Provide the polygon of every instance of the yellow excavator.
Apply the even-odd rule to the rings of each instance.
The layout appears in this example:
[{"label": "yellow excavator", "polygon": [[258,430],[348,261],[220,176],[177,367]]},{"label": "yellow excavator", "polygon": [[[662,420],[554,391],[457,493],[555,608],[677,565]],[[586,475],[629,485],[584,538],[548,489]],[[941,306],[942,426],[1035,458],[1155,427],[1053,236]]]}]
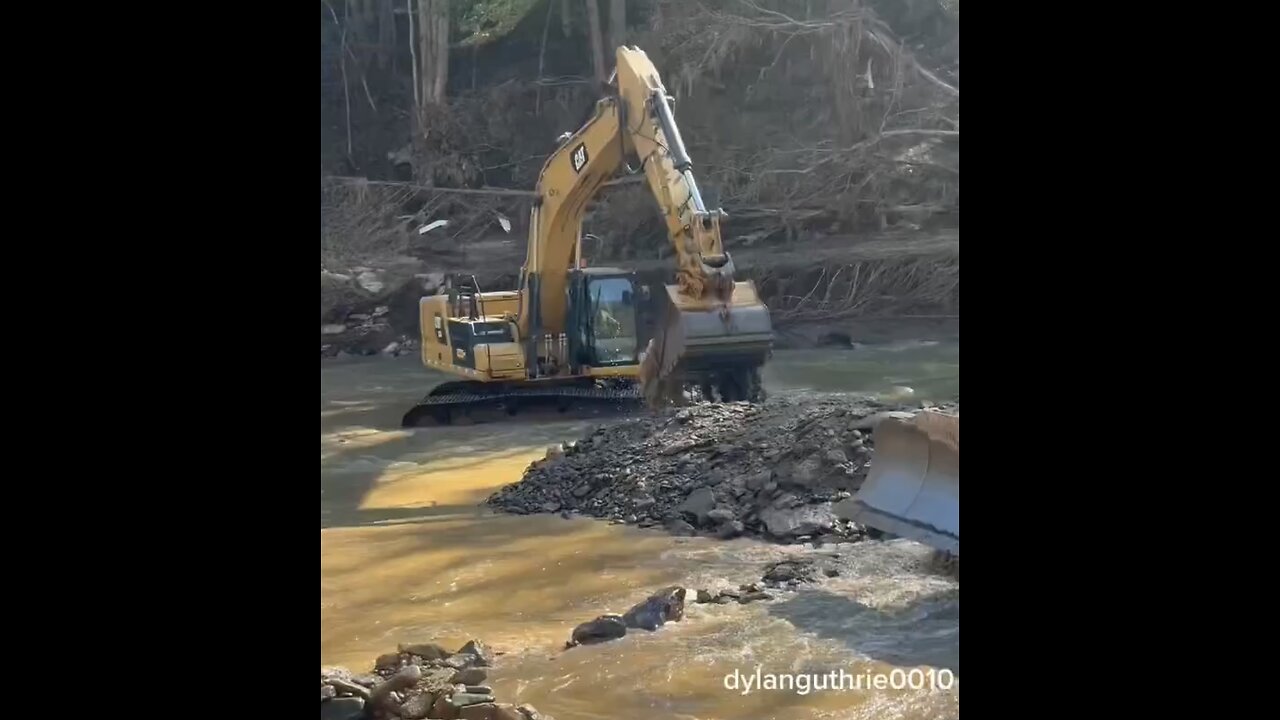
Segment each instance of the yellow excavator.
[{"label": "yellow excavator", "polygon": [[[705,399],[725,401],[761,399],[760,369],[772,350],[773,334],[769,313],[752,282],[734,279],[734,264],[722,244],[720,226],[725,212],[705,206],[661,76],[645,53],[635,47],[619,47],[608,94],[597,102],[587,123],[564,139],[543,166],[531,212],[526,257],[516,290],[481,291],[474,278],[454,277],[441,294],[422,297],[419,306],[422,363],[458,379],[439,385],[404,415],[403,425],[412,426],[427,418],[443,424],[477,406],[497,404],[513,414],[525,401],[552,400],[563,410],[583,402],[624,403],[657,402],[677,396],[673,389],[696,388]],[[675,283],[653,294],[633,270],[585,266],[581,259],[582,219],[587,206],[607,181],[630,167],[629,159],[637,162],[663,216],[676,259]]]}]

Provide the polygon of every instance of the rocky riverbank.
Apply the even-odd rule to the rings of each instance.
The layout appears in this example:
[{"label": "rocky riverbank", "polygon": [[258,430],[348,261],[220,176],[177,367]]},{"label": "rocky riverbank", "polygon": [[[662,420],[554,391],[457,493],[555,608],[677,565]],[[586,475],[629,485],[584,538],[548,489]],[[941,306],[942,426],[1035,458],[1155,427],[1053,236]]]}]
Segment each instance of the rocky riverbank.
[{"label": "rocky riverbank", "polygon": [[958,401],[941,406],[887,404],[867,398],[804,394],[771,398],[763,403],[699,404],[668,410],[597,428],[580,440],[549,449],[547,457],[532,464],[519,482],[506,486],[486,500],[489,506],[515,514],[550,513],[579,514],[649,527],[661,527],[677,535],[706,535],[723,538],[745,535],[783,543],[856,541],[868,535],[867,529],[849,521],[852,502],[874,459],[873,427],[888,414],[910,415],[925,410],[959,414]]},{"label": "rocky riverbank", "polygon": [[355,676],[346,667],[321,668],[321,720],[368,720],[398,718],[405,720],[555,720],[530,706],[497,702],[492,690],[485,682],[497,655],[480,640],[472,640],[453,653],[434,643],[400,645],[397,651],[378,657],[371,673]]}]

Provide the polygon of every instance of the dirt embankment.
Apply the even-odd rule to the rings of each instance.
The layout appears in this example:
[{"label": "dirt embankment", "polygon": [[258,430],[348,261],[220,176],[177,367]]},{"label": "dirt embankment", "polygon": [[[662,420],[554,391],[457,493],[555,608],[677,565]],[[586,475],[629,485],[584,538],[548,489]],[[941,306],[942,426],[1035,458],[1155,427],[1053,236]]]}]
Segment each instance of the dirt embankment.
[{"label": "dirt embankment", "polygon": [[[763,403],[698,404],[600,427],[580,440],[549,451],[546,458],[533,464],[519,481],[490,496],[488,505],[507,512],[579,514],[667,530],[678,535],[705,535],[722,538],[746,535],[781,542],[852,542],[868,536],[868,530],[850,521],[853,495],[859,489],[874,459],[873,426],[887,413],[916,413],[922,406],[892,405],[846,396],[797,395],[770,399]],[[959,415],[958,397],[954,402],[931,410]]]}]

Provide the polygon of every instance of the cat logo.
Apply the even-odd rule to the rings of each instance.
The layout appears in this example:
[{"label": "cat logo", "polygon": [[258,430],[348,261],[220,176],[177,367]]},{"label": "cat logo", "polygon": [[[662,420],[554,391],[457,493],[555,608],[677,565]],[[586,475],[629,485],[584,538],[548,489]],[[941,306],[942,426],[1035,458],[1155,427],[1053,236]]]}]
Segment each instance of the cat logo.
[{"label": "cat logo", "polygon": [[574,171],[580,173],[583,168],[588,162],[588,154],[584,144],[579,144],[572,153],[571,157],[571,161]]},{"label": "cat logo", "polygon": [[464,348],[458,347],[455,352],[457,358],[461,360],[466,360],[466,351]]}]

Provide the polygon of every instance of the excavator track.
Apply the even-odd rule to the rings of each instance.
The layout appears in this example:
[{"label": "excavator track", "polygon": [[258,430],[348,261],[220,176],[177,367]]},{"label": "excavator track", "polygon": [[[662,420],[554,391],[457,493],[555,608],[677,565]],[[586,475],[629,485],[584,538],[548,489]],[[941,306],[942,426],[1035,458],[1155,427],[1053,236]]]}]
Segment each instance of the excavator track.
[{"label": "excavator track", "polygon": [[522,407],[537,406],[554,406],[559,412],[587,408],[618,411],[638,409],[643,405],[640,388],[633,383],[614,386],[583,384],[551,384],[544,386],[492,386],[478,383],[450,382],[437,387],[407,412],[402,419],[402,427],[421,426],[425,421],[434,420],[436,424],[450,424],[459,412],[465,417],[470,417],[477,411],[504,409],[508,415],[516,415]]}]

